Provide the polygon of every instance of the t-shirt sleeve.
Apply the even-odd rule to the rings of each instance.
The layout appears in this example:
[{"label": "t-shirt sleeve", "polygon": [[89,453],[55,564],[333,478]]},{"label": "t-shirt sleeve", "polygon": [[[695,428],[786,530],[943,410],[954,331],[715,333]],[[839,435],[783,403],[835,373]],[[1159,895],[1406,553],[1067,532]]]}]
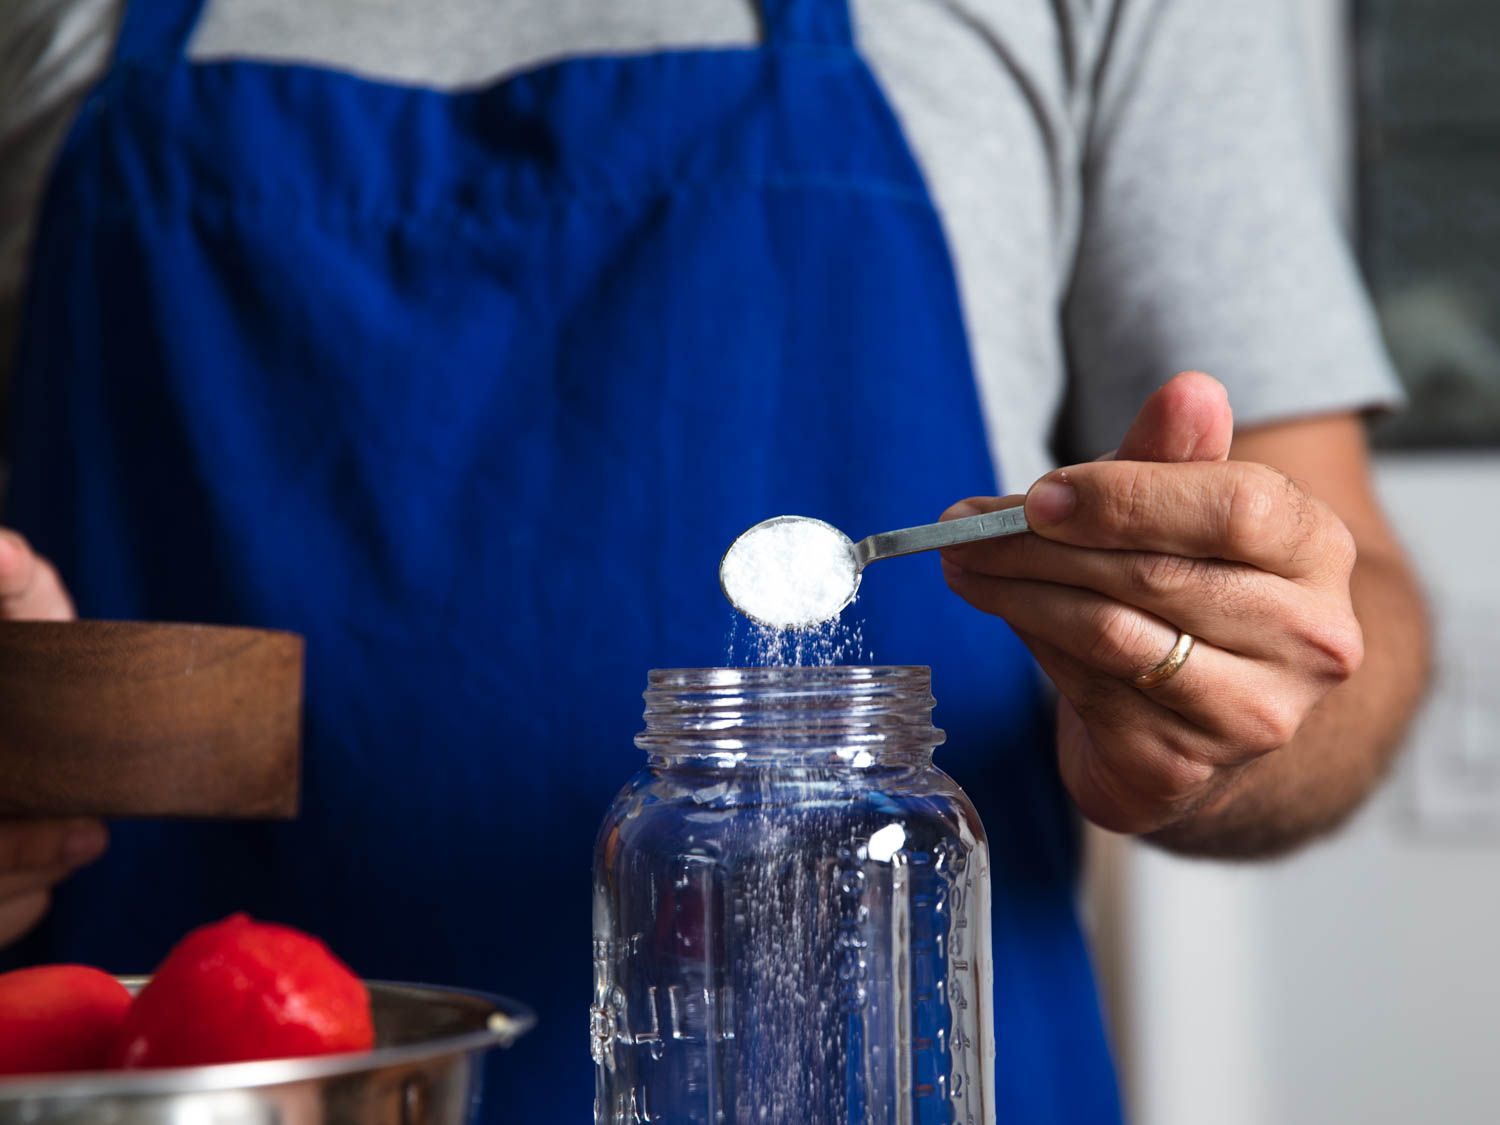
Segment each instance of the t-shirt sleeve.
[{"label": "t-shirt sleeve", "polygon": [[1209,4],[1198,0],[1115,0],[1093,64],[1084,161],[1084,202],[1079,248],[1064,316],[1071,371],[1068,403],[1057,434],[1064,454],[1078,457],[1114,448],[1145,396],[1180,369],[1207,370],[1227,385],[1239,426],[1316,414],[1397,406],[1403,399],[1338,216],[1337,195],[1317,156],[1304,58],[1288,0]]},{"label": "t-shirt sleeve", "polygon": [[0,407],[4,401],[18,328],[21,298],[31,240],[51,165],[80,101],[107,64],[121,12],[120,0],[0,0]]}]

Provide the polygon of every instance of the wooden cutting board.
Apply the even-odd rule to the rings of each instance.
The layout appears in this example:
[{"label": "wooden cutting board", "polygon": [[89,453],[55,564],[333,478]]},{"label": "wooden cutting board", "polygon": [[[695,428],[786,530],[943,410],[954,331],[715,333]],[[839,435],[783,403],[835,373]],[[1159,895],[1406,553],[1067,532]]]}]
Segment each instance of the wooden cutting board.
[{"label": "wooden cutting board", "polygon": [[298,810],[304,641],[290,633],[226,627],[80,620],[76,622],[0,622],[0,817],[75,815],[285,820]]}]

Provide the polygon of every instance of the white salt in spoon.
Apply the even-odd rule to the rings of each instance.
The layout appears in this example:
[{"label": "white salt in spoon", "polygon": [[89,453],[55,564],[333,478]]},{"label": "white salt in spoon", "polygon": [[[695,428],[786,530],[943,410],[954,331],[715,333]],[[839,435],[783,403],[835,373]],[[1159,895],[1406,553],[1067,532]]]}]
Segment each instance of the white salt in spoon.
[{"label": "white salt in spoon", "polygon": [[833,525],[805,516],[779,516],[755,525],[736,538],[722,558],[719,572],[721,589],[735,609],[758,624],[778,630],[811,628],[834,618],[855,599],[865,566],[874,561],[1020,533],[1029,530],[1022,505],[980,515],[877,534],[855,542]]}]

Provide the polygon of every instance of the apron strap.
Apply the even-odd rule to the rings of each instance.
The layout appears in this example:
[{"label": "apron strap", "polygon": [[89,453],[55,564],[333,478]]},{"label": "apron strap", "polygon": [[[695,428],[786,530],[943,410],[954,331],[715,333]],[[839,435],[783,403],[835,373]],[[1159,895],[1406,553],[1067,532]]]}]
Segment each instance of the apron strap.
[{"label": "apron strap", "polygon": [[809,45],[852,48],[854,43],[848,0],[760,0],[766,45],[772,46]]},{"label": "apron strap", "polygon": [[143,62],[149,59],[178,59],[185,54],[187,44],[203,7],[204,0],[127,0],[124,16],[115,51],[115,63]]}]

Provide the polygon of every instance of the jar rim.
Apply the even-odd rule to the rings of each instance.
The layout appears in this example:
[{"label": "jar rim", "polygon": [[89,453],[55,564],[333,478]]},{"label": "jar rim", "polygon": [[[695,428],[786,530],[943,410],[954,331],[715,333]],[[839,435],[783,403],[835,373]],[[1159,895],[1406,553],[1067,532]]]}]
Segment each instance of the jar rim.
[{"label": "jar rim", "polygon": [[762,666],[653,669],[648,674],[648,690],[681,688],[752,686],[759,687],[798,686],[808,684],[831,685],[889,684],[893,687],[904,685],[930,690],[931,670],[929,666],[913,665],[830,665],[826,666]]},{"label": "jar rim", "polygon": [[932,725],[931,670],[925,666],[877,666],[837,665],[818,667],[701,668],[651,670],[646,693],[646,728],[635,742],[655,759],[710,758],[722,766],[728,754],[736,762],[790,764],[813,759],[880,764],[929,757],[944,735]]}]

